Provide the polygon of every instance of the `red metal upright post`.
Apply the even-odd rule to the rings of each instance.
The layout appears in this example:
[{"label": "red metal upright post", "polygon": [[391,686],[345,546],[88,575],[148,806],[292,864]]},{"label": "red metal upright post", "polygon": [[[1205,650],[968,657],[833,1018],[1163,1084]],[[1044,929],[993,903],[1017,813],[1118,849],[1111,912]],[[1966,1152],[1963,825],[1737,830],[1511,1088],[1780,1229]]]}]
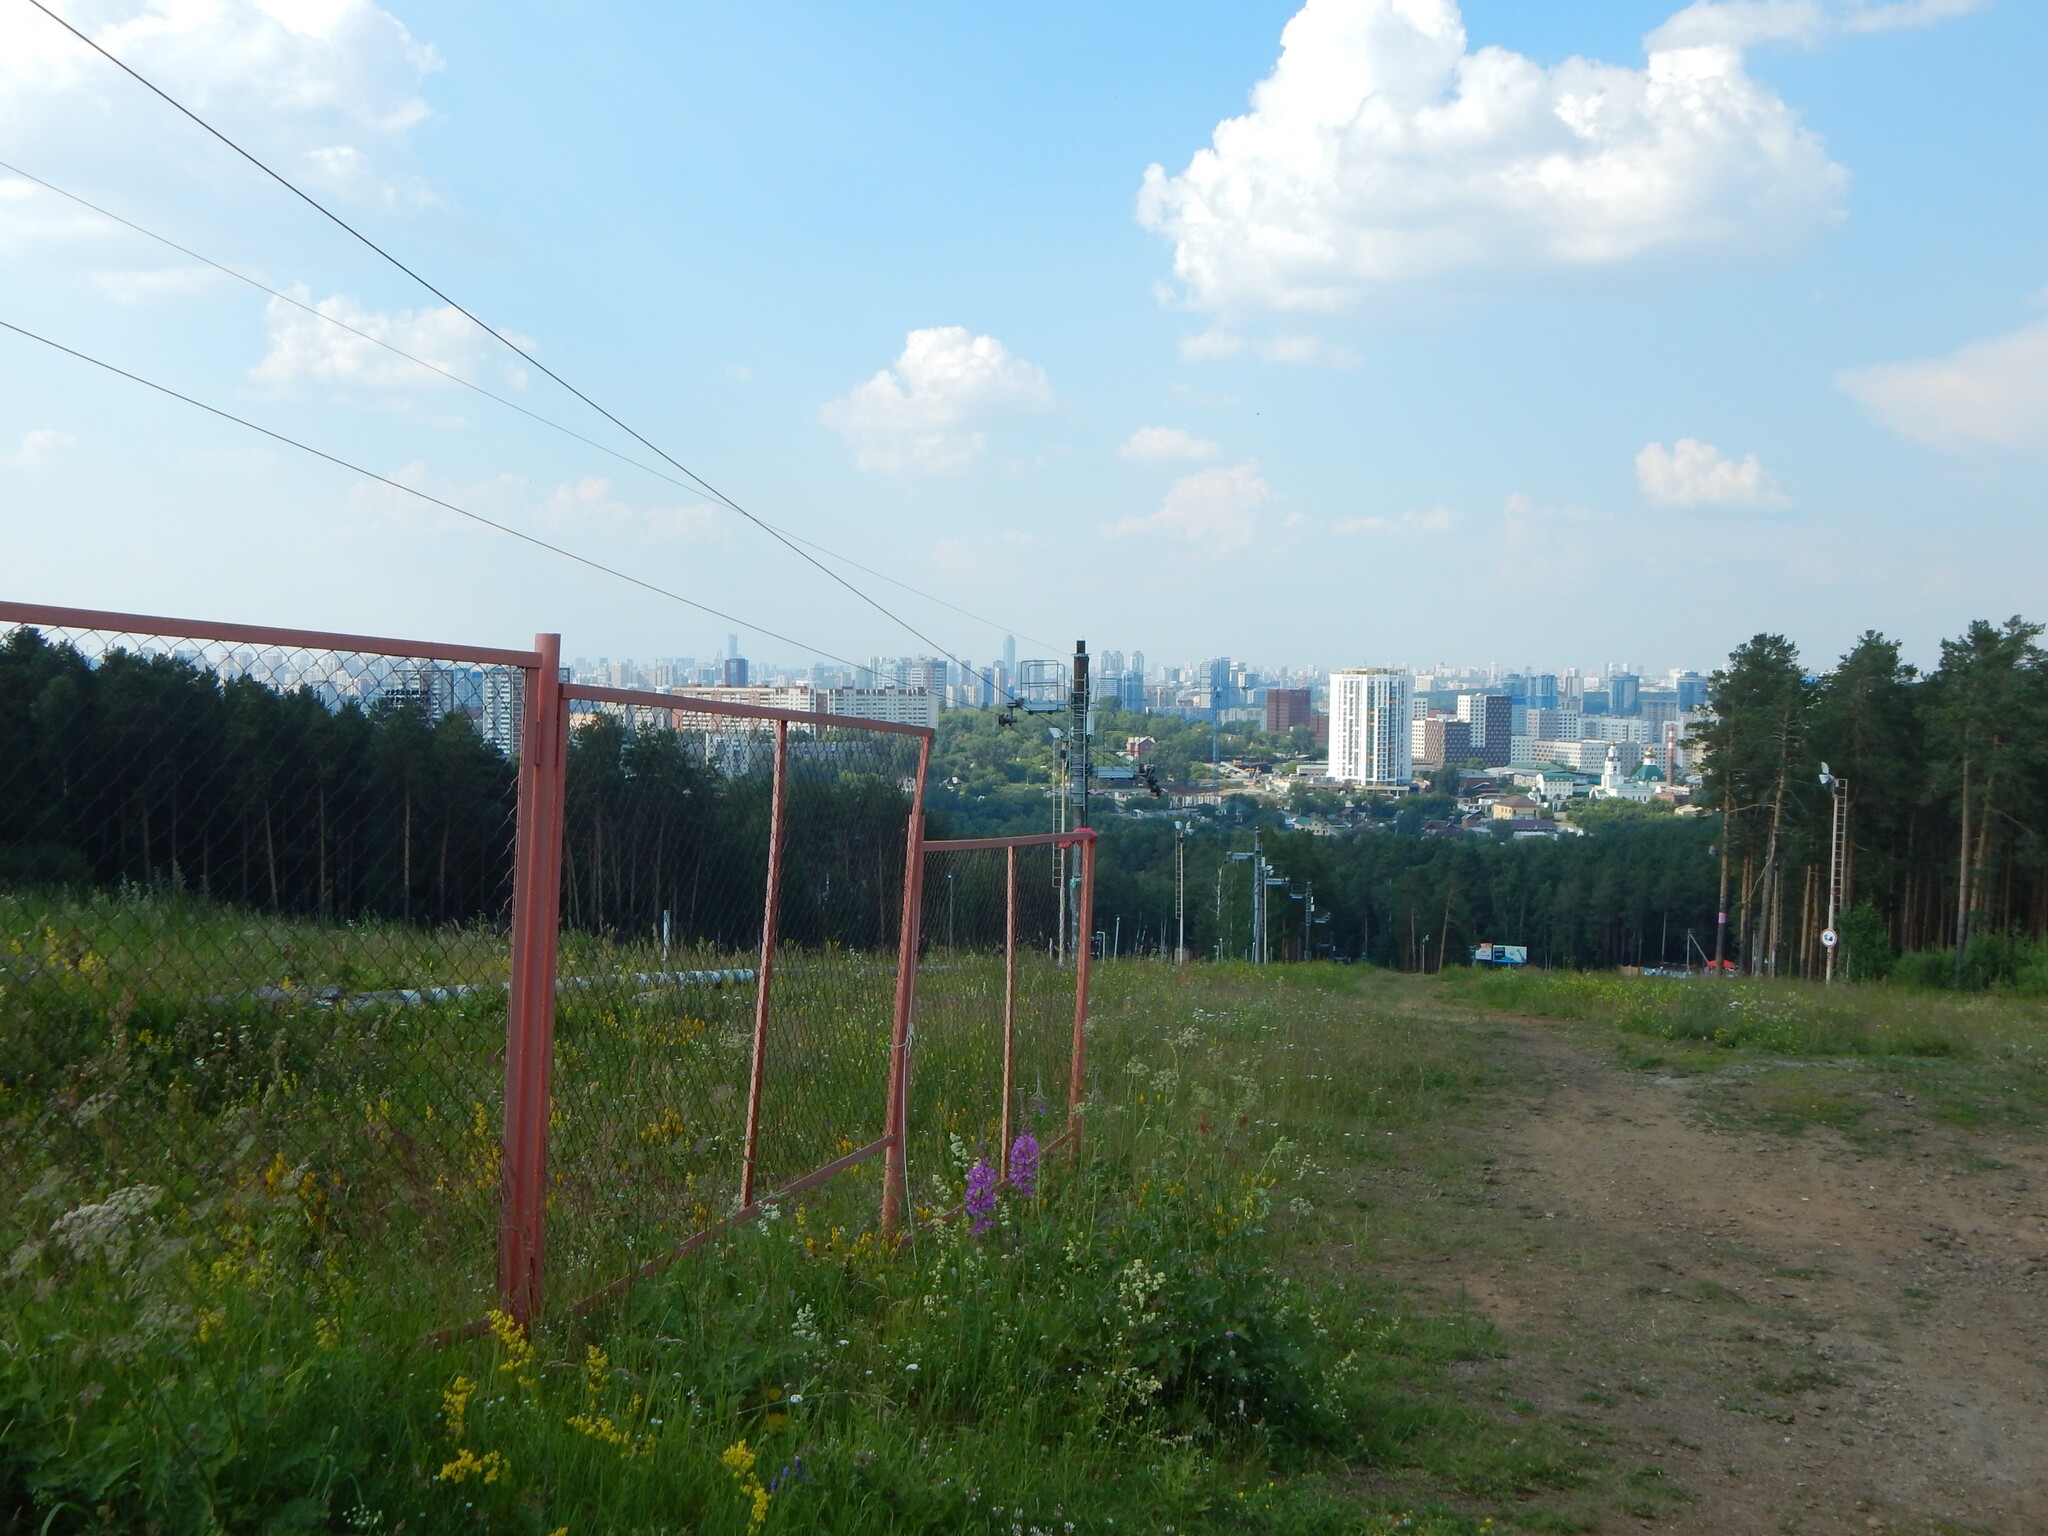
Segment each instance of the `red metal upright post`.
[{"label": "red metal upright post", "polygon": [[559,933],[559,893],[566,752],[566,711],[561,691],[559,635],[538,635],[534,643],[539,663],[527,672],[519,767],[501,1165],[501,1207],[498,1286],[502,1306],[523,1325],[538,1314],[542,1291],[546,1165],[556,965]]},{"label": "red metal upright post", "polygon": [[788,722],[779,718],[776,722],[767,867],[749,1093],[747,1109],[741,1189],[741,1206],[752,1205],[754,1194],[766,1048],[771,1001],[771,986],[777,938],[780,887],[783,857],[788,741]]},{"label": "red metal upright post", "polygon": [[1068,1129],[1074,1153],[1078,1157],[1080,1133],[1080,1110],[1084,1093],[1086,1029],[1089,1012],[1091,963],[1093,947],[1093,894],[1096,844],[1093,832],[1084,828],[1081,841],[1082,873],[1078,920],[1075,1016],[1071,1058]]},{"label": "red metal upright post", "polygon": [[998,1154],[1000,1179],[1008,1179],[1012,1124],[1015,1002],[1017,967],[1017,849],[1013,846],[1006,850],[1006,931],[1001,1124]]},{"label": "red metal upright post", "polygon": [[907,1110],[909,1075],[909,1047],[920,942],[922,872],[924,863],[924,795],[931,750],[930,737],[920,739],[918,766],[908,824],[902,925],[889,1065],[885,1133],[887,1141],[881,1221],[884,1237],[892,1237],[901,1223],[906,1196]]}]

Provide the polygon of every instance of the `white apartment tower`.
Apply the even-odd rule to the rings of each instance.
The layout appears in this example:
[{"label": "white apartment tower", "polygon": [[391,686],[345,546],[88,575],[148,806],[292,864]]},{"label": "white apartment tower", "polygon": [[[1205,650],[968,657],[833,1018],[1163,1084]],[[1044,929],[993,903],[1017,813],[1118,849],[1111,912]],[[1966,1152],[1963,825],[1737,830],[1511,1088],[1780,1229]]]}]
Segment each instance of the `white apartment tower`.
[{"label": "white apartment tower", "polygon": [[1329,682],[1330,742],[1330,777],[1336,781],[1365,784],[1405,784],[1412,780],[1411,716],[1412,712],[1411,677],[1405,669],[1353,668],[1332,673]]}]

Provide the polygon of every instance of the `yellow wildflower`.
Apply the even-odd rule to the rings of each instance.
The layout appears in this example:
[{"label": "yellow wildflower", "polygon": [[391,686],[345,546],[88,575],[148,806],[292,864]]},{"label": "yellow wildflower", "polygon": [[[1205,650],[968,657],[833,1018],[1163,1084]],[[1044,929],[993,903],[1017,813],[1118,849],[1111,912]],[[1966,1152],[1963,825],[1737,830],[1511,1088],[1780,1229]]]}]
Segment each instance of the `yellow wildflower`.
[{"label": "yellow wildflower", "polygon": [[443,1465],[439,1473],[440,1480],[460,1484],[475,1476],[485,1484],[494,1484],[509,1468],[502,1454],[494,1449],[480,1456],[468,1448],[462,1448],[454,1459]]},{"label": "yellow wildflower", "polygon": [[444,1391],[442,1411],[451,1438],[459,1441],[465,1433],[466,1409],[477,1388],[477,1383],[466,1375],[458,1374]]}]

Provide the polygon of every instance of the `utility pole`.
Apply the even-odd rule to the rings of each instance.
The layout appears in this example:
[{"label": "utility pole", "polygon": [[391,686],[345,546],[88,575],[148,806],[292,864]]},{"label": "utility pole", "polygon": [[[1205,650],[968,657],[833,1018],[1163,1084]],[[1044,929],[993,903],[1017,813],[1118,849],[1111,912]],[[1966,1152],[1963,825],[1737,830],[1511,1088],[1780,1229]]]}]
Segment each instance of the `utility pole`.
[{"label": "utility pole", "polygon": [[1185,965],[1189,959],[1186,944],[1185,895],[1185,847],[1188,822],[1177,820],[1174,824],[1176,839],[1176,906],[1177,940],[1175,951],[1176,964]]},{"label": "utility pole", "polygon": [[[1069,723],[1062,746],[1064,773],[1058,792],[1054,831],[1061,832],[1087,826],[1090,767],[1089,734],[1089,661],[1085,640],[1078,640],[1075,646],[1068,707]],[[1078,948],[1069,950],[1069,933],[1079,942],[1092,943],[1092,936],[1078,933],[1078,890],[1068,871],[1079,863],[1068,848],[1055,846],[1054,856],[1060,906],[1059,953],[1062,962],[1068,953],[1079,954]]]},{"label": "utility pole", "polygon": [[1266,910],[1265,863],[1262,851],[1262,829],[1255,828],[1252,864],[1254,881],[1253,886],[1253,957],[1255,963],[1263,965],[1266,961]]},{"label": "utility pole", "polygon": [[1818,781],[1830,791],[1832,804],[1828,902],[1826,927],[1822,935],[1826,983],[1832,983],[1839,940],[1837,923],[1838,907],[1843,895],[1845,861],[1847,853],[1848,781],[1831,773],[1827,764],[1822,762]]}]

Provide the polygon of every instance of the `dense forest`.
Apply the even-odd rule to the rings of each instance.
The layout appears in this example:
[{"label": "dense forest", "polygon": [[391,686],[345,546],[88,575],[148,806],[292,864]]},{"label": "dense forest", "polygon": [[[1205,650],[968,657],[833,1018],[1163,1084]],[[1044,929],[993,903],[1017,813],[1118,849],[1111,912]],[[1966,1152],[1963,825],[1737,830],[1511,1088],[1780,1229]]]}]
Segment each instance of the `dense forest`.
[{"label": "dense forest", "polygon": [[[2018,944],[2048,935],[2048,658],[2038,643],[2043,627],[2015,617],[2000,625],[1981,621],[1942,645],[1938,667],[1924,675],[1902,660],[1898,642],[1869,632],[1826,674],[1813,675],[1783,636],[1759,635],[1738,649],[1712,681],[1713,719],[1696,733],[1704,758],[1706,802],[1725,814],[1730,834],[1719,844],[1718,909],[1729,913],[1726,953],[1757,969],[1783,974],[1813,969],[1827,890],[1833,798],[1839,792],[1846,809],[1844,936],[1852,973],[1881,975],[1899,954],[1915,954],[1916,980],[1936,981],[1943,953],[1953,981],[1994,981],[2013,967]],[[1820,782],[1824,761],[1835,784]]]},{"label": "dense forest", "polygon": [[[1142,793],[1094,818],[1103,835],[1095,925],[1117,953],[1169,951],[1175,940],[1176,843],[1185,840],[1186,943],[1199,956],[1240,957],[1250,952],[1253,838],[1271,862],[1269,953],[1359,958],[1409,968],[1459,962],[1471,943],[1526,943],[1539,963],[1568,966],[1695,963],[1713,953],[1763,973],[1816,973],[1835,796],[1846,810],[1842,959],[1851,974],[1981,984],[2011,975],[2023,944],[2048,934],[2048,673],[2037,624],[1973,624],[1923,677],[1885,636],[1868,633],[1829,671],[1812,673],[1784,637],[1761,634],[1736,650],[1711,682],[1711,716],[1695,731],[1705,817],[1609,805],[1574,814],[1585,835],[1551,839],[1425,835],[1422,822],[1450,808],[1448,793],[1349,805],[1326,790],[1180,810]],[[113,652],[93,660],[21,628],[0,645],[0,883],[178,886],[276,913],[428,923],[502,921],[508,900],[515,769],[458,713],[431,719],[415,703],[343,704],[213,673],[178,657]],[[584,931],[648,934],[670,913],[675,940],[744,948],[757,931],[769,798],[764,756],[742,772],[714,762],[699,738],[598,715],[584,719],[571,741],[564,877],[564,918]],[[880,947],[894,941],[904,830],[903,763],[794,737],[784,931],[793,942]],[[1039,719],[1003,727],[989,710],[943,715],[933,761],[930,834],[939,837],[1047,829],[1058,745]],[[1098,761],[1113,762],[1126,736],[1148,735],[1163,778],[1184,779],[1208,758],[1301,752],[1306,742],[1106,708],[1098,716]],[[993,904],[980,894],[967,921],[986,927]]]},{"label": "dense forest", "polygon": [[[93,660],[22,627],[0,644],[0,884],[172,888],[281,914],[433,924],[504,921],[510,903],[516,769],[460,713],[431,718],[416,702],[331,705],[306,689],[280,690],[248,677],[226,679],[179,657],[114,651]],[[630,732],[615,715],[583,720],[569,746],[563,885],[564,920],[583,931],[647,936],[670,914],[673,941],[743,949],[758,941],[771,783],[764,751],[741,773],[718,771],[699,738],[669,730]],[[886,947],[899,926],[910,752],[866,743],[850,757],[843,743],[796,735],[792,739],[782,930],[792,943]]]}]

